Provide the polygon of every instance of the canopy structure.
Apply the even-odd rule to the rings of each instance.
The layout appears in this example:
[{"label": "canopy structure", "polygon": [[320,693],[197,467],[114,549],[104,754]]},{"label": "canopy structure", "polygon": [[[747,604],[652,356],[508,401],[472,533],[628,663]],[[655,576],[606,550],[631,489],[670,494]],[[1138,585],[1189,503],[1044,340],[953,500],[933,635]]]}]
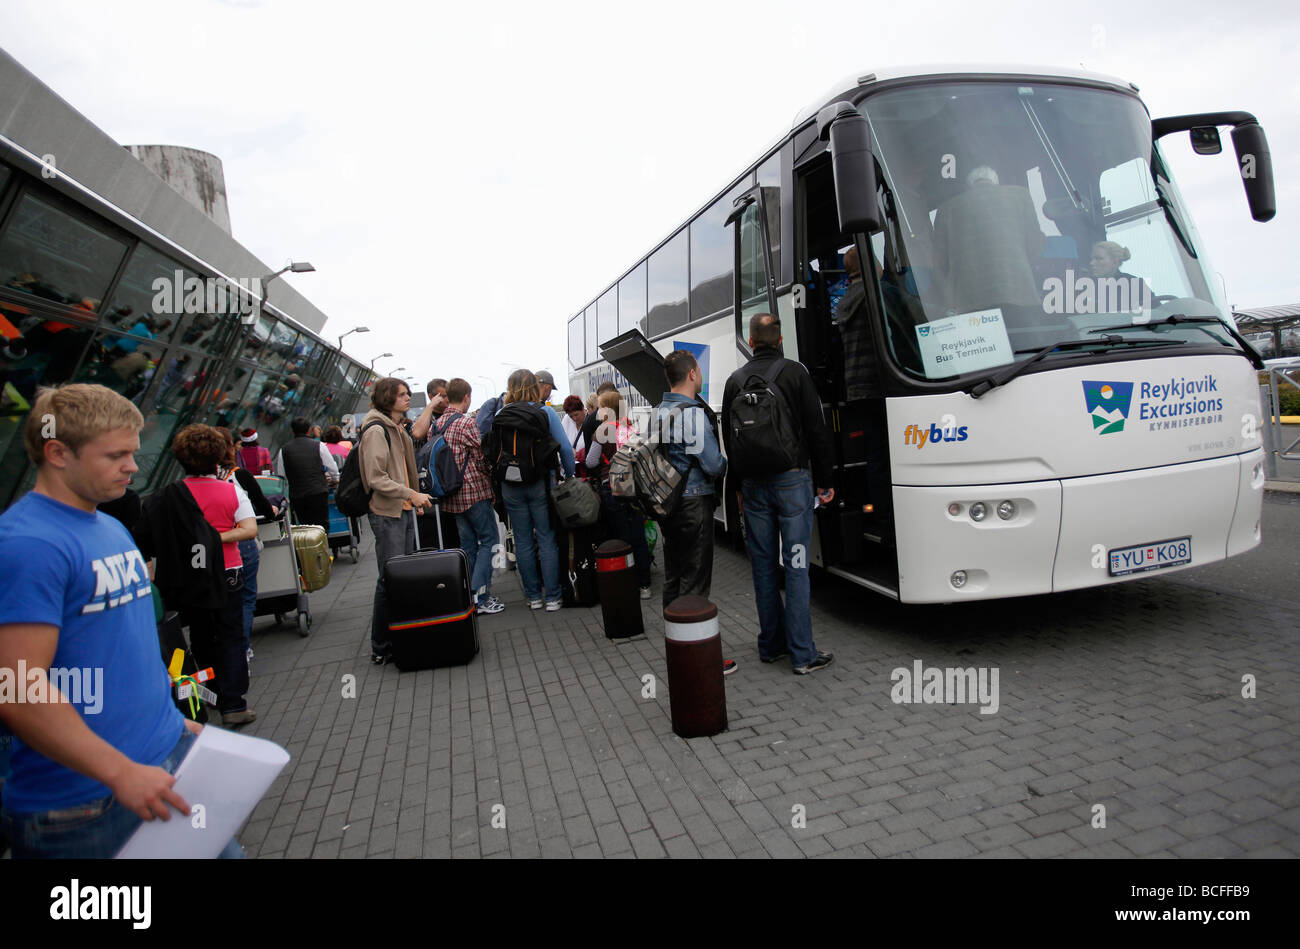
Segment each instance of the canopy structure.
[{"label": "canopy structure", "polygon": [[1265,358],[1273,358],[1284,356],[1300,356],[1300,304],[1293,304],[1235,310],[1234,315],[1240,331]]}]

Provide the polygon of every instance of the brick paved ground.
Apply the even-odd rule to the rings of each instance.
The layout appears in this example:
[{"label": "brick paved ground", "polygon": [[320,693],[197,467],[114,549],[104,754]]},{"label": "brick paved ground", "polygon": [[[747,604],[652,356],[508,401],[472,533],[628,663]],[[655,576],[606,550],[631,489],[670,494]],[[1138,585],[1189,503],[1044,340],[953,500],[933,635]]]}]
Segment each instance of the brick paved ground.
[{"label": "brick paved ground", "polygon": [[[285,745],[293,759],[240,835],[251,856],[271,857],[1052,856],[1300,856],[1300,655],[1295,620],[1300,594],[1268,602],[1215,584],[1214,567],[1091,591],[954,607],[904,607],[830,577],[815,581],[813,617],[818,646],[836,653],[836,665],[814,676],[795,677],[786,664],[760,665],[753,646],[755,619],[747,562],[736,551],[720,546],[714,574],[725,652],[741,664],[726,681],[730,731],[685,742],[671,732],[658,593],[644,606],[648,637],[619,643],[604,640],[599,610],[527,611],[516,574],[498,573],[494,591],[509,604],[505,613],[480,618],[481,655],[468,667],[411,673],[369,665],[368,624],[375,569],[367,538],[359,565],[338,561],[330,587],[311,597],[316,626],[308,640],[259,618],[250,702],[260,717],[247,731]],[[977,705],[893,704],[890,673],[919,659],[926,665],[998,668],[1001,704],[996,714],[982,715]],[[1284,540],[1275,530],[1271,544],[1234,564],[1268,573]],[[1300,511],[1269,496],[1266,525]],[[643,674],[659,680],[656,699],[641,698]],[[1242,698],[1242,676],[1256,676],[1258,697]],[[1092,827],[1095,806],[1105,806],[1105,828]],[[355,699],[342,696],[347,675],[355,676]],[[807,826],[791,826],[800,808]]]}]

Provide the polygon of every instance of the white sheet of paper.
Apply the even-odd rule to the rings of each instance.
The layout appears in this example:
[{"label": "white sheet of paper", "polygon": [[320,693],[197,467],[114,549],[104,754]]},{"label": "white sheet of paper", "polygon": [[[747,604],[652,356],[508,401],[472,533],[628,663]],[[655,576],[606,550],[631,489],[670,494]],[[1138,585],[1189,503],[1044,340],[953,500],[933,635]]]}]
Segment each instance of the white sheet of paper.
[{"label": "white sheet of paper", "polygon": [[210,859],[216,857],[236,833],[290,759],[288,752],[272,742],[208,725],[204,727],[177,771],[173,788],[192,808],[190,817],[172,810],[171,819],[144,822],[115,856],[119,859],[183,858]]}]

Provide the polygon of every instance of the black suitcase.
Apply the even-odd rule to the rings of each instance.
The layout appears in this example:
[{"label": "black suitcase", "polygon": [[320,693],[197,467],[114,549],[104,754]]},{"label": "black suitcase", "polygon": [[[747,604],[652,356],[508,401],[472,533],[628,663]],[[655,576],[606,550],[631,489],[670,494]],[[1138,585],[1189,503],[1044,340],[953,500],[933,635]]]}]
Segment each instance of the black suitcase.
[{"label": "black suitcase", "polygon": [[[471,589],[467,557],[462,549],[439,549],[391,558],[385,565],[384,579],[392,660],[400,670],[407,671],[468,664],[479,651],[476,623],[476,603]],[[417,520],[416,543],[419,548],[419,532]]]},{"label": "black suitcase", "polygon": [[588,527],[566,529],[561,527],[557,530],[559,546],[562,599],[565,608],[596,606],[599,601],[595,555],[594,551],[599,542],[599,524]]}]

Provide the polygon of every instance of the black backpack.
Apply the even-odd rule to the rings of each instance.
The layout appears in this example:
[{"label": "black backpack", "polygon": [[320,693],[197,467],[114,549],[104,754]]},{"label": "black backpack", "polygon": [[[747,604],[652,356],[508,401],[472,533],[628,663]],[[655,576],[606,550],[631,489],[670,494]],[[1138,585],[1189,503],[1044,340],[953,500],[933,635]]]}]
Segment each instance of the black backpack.
[{"label": "black backpack", "polygon": [[543,409],[531,403],[515,402],[504,406],[495,416],[491,431],[484,443],[484,454],[495,481],[508,483],[527,484],[539,480],[549,470],[559,466],[559,444],[551,434],[548,419]]},{"label": "black backpack", "polygon": [[744,378],[741,390],[731,399],[729,420],[731,439],[729,453],[736,468],[746,474],[763,475],[781,473],[797,466],[801,441],[790,406],[775,381],[787,360],[777,358],[763,372],[751,371]]},{"label": "black backpack", "polygon": [[[365,424],[357,438],[355,446],[346,457],[335,492],[335,504],[340,514],[346,517],[359,517],[368,514],[370,501],[373,492],[366,489],[362,480],[360,460],[362,442],[366,431],[375,426],[383,426],[382,422],[376,420]],[[391,448],[391,441],[386,429],[385,436]]]}]

